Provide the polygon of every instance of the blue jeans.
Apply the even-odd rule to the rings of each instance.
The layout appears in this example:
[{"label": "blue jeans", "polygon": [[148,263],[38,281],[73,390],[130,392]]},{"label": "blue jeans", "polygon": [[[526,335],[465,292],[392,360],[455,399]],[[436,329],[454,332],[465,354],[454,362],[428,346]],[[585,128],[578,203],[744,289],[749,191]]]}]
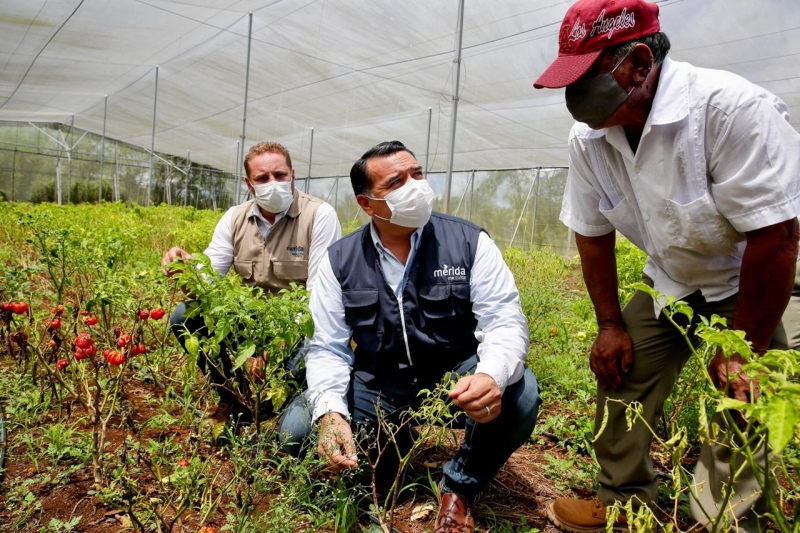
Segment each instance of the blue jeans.
[{"label": "blue jeans", "polygon": [[[214,364],[209,362],[201,350],[197,363],[219,395],[221,403],[239,403],[231,389],[233,381],[243,384],[248,383],[241,374],[241,369],[233,373],[231,360],[223,349],[221,355]],[[183,302],[174,309],[170,316],[170,328],[185,351],[185,335],[189,334],[201,337],[208,337],[208,331],[202,316],[185,317],[189,302]],[[285,365],[289,378],[302,386],[305,380],[305,367],[303,363],[302,350],[303,343],[302,341],[287,360]]]},{"label": "blue jeans", "polygon": [[[541,400],[537,381],[530,369],[525,369],[523,376],[519,381],[507,387],[502,397],[502,408],[499,416],[487,424],[478,423],[470,417],[466,417],[464,439],[457,454],[445,464],[441,490],[473,498],[492,480],[514,451],[526,443],[534,429]],[[376,404],[390,416],[419,404],[418,392],[423,386],[375,380],[366,382],[357,376],[353,375],[347,397],[353,430],[360,425],[374,425],[376,418]],[[279,426],[283,450],[294,455],[300,455],[304,444],[313,431],[312,411],[305,396],[301,395],[294,400],[282,417]],[[457,375],[474,374],[478,361],[477,356],[472,356],[452,371]]]}]

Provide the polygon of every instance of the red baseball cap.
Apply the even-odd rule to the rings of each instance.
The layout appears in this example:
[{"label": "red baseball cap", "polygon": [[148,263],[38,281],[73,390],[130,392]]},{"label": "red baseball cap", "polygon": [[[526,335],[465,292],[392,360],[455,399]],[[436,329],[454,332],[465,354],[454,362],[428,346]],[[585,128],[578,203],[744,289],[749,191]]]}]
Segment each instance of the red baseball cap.
[{"label": "red baseball cap", "polygon": [[559,35],[559,50],[558,57],[534,83],[534,88],[559,88],[572,84],[585,74],[604,49],[661,31],[658,18],[659,8],[657,4],[640,0],[580,0],[570,7],[564,18]]}]

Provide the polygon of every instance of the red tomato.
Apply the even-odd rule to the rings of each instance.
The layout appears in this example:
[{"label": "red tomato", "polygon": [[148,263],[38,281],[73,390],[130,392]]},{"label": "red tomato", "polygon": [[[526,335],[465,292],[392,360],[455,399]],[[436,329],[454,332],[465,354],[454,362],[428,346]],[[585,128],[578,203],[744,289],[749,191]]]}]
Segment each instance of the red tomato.
[{"label": "red tomato", "polygon": [[22,315],[28,312],[28,304],[24,302],[19,302],[14,304],[13,305],[13,311],[15,314]]},{"label": "red tomato", "polygon": [[138,314],[139,319],[143,321],[147,320],[149,318],[150,314],[148,310],[146,309],[141,309]]},{"label": "red tomato", "polygon": [[58,370],[62,371],[69,365],[69,361],[66,359],[61,359],[57,361],[56,365]]},{"label": "red tomato", "polygon": [[150,313],[150,317],[154,320],[159,320],[163,318],[165,314],[165,312],[161,307],[153,309]]},{"label": "red tomato", "polygon": [[79,360],[88,358],[96,356],[97,349],[95,345],[90,345],[89,347],[84,349],[80,348],[76,348],[75,355],[74,353],[75,358]]},{"label": "red tomato", "polygon": [[125,356],[123,353],[116,351],[111,351],[108,355],[107,360],[110,365],[117,366],[123,364],[126,360]]},{"label": "red tomato", "polygon": [[79,335],[76,339],[76,346],[82,349],[86,349],[92,346],[94,342],[89,334],[84,333]]}]

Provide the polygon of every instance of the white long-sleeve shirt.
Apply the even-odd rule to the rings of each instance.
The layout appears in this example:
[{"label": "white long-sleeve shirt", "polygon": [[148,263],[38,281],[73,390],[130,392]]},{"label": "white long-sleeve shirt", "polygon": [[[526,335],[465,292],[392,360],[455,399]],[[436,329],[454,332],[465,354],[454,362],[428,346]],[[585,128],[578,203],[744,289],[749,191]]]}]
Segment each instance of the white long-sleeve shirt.
[{"label": "white long-sleeve shirt", "polygon": [[[341,226],[334,208],[328,203],[323,202],[317,209],[314,218],[312,229],[312,236],[308,254],[308,276],[306,286],[311,292],[322,259],[330,245],[341,238]],[[208,256],[214,269],[222,276],[226,275],[233,263],[234,259],[232,220],[234,209],[238,206],[234,206],[229,209],[218,222],[209,245],[204,253]],[[274,225],[270,224],[262,214],[256,203],[253,203],[253,213],[256,218],[257,227],[265,240]],[[275,224],[285,216],[286,211],[277,215],[275,219]]]},{"label": "white long-sleeve shirt", "polygon": [[[518,293],[513,276],[503,259],[502,254],[490,237],[482,232],[479,237],[475,258],[470,277],[471,302],[477,323],[475,335],[479,343],[477,353],[479,360],[476,372],[490,375],[497,383],[501,391],[522,378],[529,345],[529,332],[526,318],[522,312]],[[315,333],[309,343],[306,356],[308,389],[306,396],[313,406],[313,420],[329,412],[336,412],[349,417],[346,399],[354,357],[350,343],[352,331],[346,324],[341,286],[334,274],[326,252],[320,262],[315,288],[311,294],[310,307],[315,326]],[[400,294],[405,283],[407,271],[419,246],[421,230],[412,234],[412,251],[404,266],[388,249],[383,247],[377,234],[371,225],[372,235],[387,283]]]}]

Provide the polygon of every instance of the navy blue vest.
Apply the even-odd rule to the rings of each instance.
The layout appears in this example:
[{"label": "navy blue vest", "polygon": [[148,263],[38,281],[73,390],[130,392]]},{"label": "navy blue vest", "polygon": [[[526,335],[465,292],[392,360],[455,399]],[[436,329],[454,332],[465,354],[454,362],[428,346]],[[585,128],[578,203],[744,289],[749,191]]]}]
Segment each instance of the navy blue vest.
[{"label": "navy blue vest", "polygon": [[477,324],[470,299],[470,279],[481,228],[465,220],[433,212],[431,219],[422,231],[419,247],[406,274],[408,278],[402,294],[402,311],[394,291],[386,282],[381,269],[379,256],[371,237],[369,224],[331,245],[328,250],[332,269],[341,286],[346,323],[352,332],[352,339],[356,344],[354,369],[363,379],[399,377],[400,373],[410,373],[424,383],[436,382],[460,363],[476,353],[478,344],[474,334]]}]

